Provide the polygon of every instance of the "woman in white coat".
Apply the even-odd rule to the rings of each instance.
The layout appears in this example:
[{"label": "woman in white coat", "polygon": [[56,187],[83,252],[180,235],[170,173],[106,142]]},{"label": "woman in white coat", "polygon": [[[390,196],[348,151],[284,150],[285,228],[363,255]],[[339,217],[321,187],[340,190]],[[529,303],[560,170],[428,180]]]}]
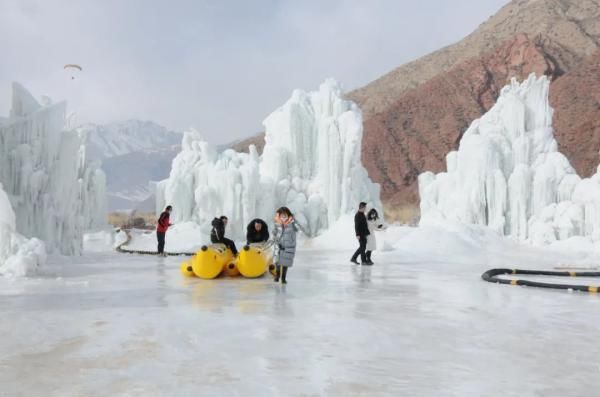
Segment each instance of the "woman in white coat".
[{"label": "woman in white coat", "polygon": [[371,258],[372,251],[376,250],[377,246],[375,231],[384,230],[384,225],[379,216],[377,210],[373,208],[368,212],[367,217],[367,221],[370,234],[367,237],[366,255],[367,263],[371,265],[374,264]]}]

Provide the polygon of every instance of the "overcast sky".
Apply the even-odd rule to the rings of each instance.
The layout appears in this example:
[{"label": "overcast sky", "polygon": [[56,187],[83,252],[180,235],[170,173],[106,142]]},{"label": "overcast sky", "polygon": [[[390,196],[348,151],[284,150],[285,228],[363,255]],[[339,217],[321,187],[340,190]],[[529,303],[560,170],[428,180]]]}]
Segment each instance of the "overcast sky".
[{"label": "overcast sky", "polygon": [[[313,90],[327,77],[335,77],[348,90],[362,86],[397,66],[461,39],[505,4],[508,0],[241,0],[188,1],[112,0],[0,0],[0,116],[9,113],[10,82],[19,81],[37,97],[48,95],[54,99],[69,99],[69,109],[76,112],[78,122],[106,122],[131,118],[150,120],[179,131],[194,126],[212,143],[223,143],[261,131],[262,120],[288,98],[294,88]],[[74,80],[63,69],[65,63],[79,63],[85,70]]]}]

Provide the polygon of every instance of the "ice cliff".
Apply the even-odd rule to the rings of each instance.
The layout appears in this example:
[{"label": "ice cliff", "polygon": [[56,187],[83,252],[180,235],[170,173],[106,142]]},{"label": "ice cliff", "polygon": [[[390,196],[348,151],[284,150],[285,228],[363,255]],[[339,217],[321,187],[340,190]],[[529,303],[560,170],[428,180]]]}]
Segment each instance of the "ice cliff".
[{"label": "ice cliff", "polygon": [[550,83],[546,77],[537,78],[532,75],[521,84],[514,80],[502,90],[497,102],[484,116],[472,123],[461,139],[458,150],[450,152],[446,158],[447,170],[436,175],[428,171],[419,176],[419,191],[421,199],[421,223],[452,221],[469,224],[485,225],[500,233],[537,244],[546,244],[576,236],[586,236],[595,241],[600,240],[600,172],[590,178],[580,179],[565,156],[559,152],[553,134],[552,121],[553,111],[548,102]]},{"label": "ice cliff", "polygon": [[265,119],[266,142],[263,154],[259,155],[254,147],[250,147],[249,153],[238,153],[230,149],[220,153],[203,140],[197,131],[189,131],[184,134],[181,153],[174,159],[170,177],[157,185],[157,210],[161,210],[167,203],[174,206],[173,222],[192,221],[203,224],[218,215],[225,214],[230,218],[231,228],[228,232],[235,238],[242,238],[247,223],[257,216],[270,222],[277,207],[287,205],[313,236],[327,228],[342,215],[355,211],[360,200],[380,210],[379,185],[372,183],[361,163],[362,117],[360,110],[353,102],[345,100],[339,84],[333,80],[326,80],[316,92],[294,91],[289,100]]},{"label": "ice cliff", "polygon": [[[3,186],[4,205],[0,208],[4,234],[13,236],[17,233],[26,237],[43,240],[48,251],[55,251],[68,255],[81,253],[82,237],[84,231],[106,224],[105,195],[105,177],[95,164],[87,161],[83,140],[76,131],[64,130],[66,104],[47,101],[43,107],[19,83],[13,83],[12,103],[9,118],[0,123],[0,182]],[[0,240],[0,267],[7,265],[7,253],[17,252],[22,241],[20,237]]]}]

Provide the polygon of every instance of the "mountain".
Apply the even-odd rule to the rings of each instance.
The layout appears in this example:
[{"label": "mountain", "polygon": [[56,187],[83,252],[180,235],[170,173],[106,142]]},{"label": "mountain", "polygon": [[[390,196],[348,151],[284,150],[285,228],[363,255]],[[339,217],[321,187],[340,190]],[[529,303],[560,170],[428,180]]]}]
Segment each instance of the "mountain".
[{"label": "mountain", "polygon": [[153,196],[153,190],[150,186],[152,181],[158,181],[168,177],[172,161],[179,151],[182,135],[150,121],[128,120],[104,125],[88,124],[77,129],[81,136],[85,137],[87,153],[92,160],[100,161],[107,178],[108,211],[135,209],[142,206],[146,209],[150,207],[145,203]]},{"label": "mountain", "polygon": [[163,148],[142,150],[103,159],[102,168],[107,176],[107,185],[108,207],[111,211],[130,209],[147,210],[153,211],[155,207],[142,204],[155,194],[150,183],[166,179],[169,175],[172,161],[182,148],[178,145],[174,145]]},{"label": "mountain", "polygon": [[559,150],[569,158],[573,166],[581,176],[589,177],[594,174],[600,162],[599,152],[600,146],[600,49],[580,65],[556,81],[553,85],[550,92],[550,102],[555,111],[553,121],[555,137],[559,143]]},{"label": "mountain", "polygon": [[391,205],[418,202],[416,179],[423,170],[444,171],[446,154],[457,146],[463,133],[472,121],[487,111],[495,102],[503,86],[513,76],[523,81],[530,73],[545,74],[556,80],[564,71],[556,60],[558,55],[551,54],[545,47],[548,43],[540,38],[533,40],[524,34],[519,34],[501,45],[494,51],[481,57],[470,59],[429,80],[418,87],[407,91],[388,107],[385,112],[378,113],[365,120],[366,133],[363,143],[363,156],[371,176],[382,185],[383,195]]},{"label": "mountain", "polygon": [[100,160],[129,153],[167,147],[180,144],[182,135],[150,121],[129,120],[100,125],[88,124],[78,128],[79,133],[86,137],[87,152],[89,157],[95,160]]},{"label": "mountain", "polygon": [[405,91],[414,88],[460,63],[492,52],[507,40],[522,32],[533,38],[537,36],[553,40],[554,52],[562,54],[557,61],[560,70],[569,70],[597,49],[600,36],[600,0],[513,0],[464,39],[458,42],[419,59],[401,66],[350,94],[350,98],[360,105],[366,120],[376,113],[384,111],[398,99]]},{"label": "mountain", "polygon": [[262,153],[263,149],[265,145],[265,141],[264,139],[265,135],[263,131],[249,138],[241,140],[236,141],[228,145],[228,146],[236,151],[241,152],[247,153],[250,145],[255,145],[259,153]]},{"label": "mountain", "polygon": [[[580,139],[572,136],[585,133],[581,129],[599,118],[596,109],[598,102],[593,95],[580,95],[575,87],[584,87],[592,76],[588,73],[576,73],[581,65],[591,62],[592,69],[600,41],[600,0],[520,0],[509,3],[464,40],[396,69],[349,95],[362,107],[365,124],[365,135],[363,147],[363,160],[372,178],[381,184],[383,198],[388,208],[418,204],[417,175],[425,170],[444,171],[446,153],[456,148],[461,137],[469,123],[487,111],[495,101],[503,85],[513,76],[523,80],[530,72],[549,75],[553,82],[551,88],[551,102],[555,107],[555,127],[566,132],[557,131],[556,138],[561,148],[582,176],[590,175],[593,161],[581,162],[580,158],[591,158],[598,162],[597,146],[579,147]],[[589,109],[580,113],[586,120],[579,120],[580,129],[568,128],[575,107]],[[556,101],[555,87],[561,87],[561,101]]]}]

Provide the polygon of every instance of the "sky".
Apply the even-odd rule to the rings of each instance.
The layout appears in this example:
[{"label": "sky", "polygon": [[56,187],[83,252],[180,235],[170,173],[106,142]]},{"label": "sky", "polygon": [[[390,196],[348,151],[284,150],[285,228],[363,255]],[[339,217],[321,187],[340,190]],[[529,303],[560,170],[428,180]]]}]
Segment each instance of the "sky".
[{"label": "sky", "polygon": [[[55,100],[66,99],[77,123],[102,123],[130,119],[152,120],[173,130],[198,129],[210,143],[219,144],[250,136],[262,130],[262,122],[266,116],[285,102],[294,89],[315,90],[328,76],[338,79],[347,91],[360,87],[401,65],[461,39],[501,8],[509,0],[240,0],[236,1],[224,0],[0,0],[0,115],[7,115],[10,107],[10,83],[19,81],[38,98],[45,94]],[[71,63],[80,64],[84,70],[80,73],[64,70],[63,65]]]}]

